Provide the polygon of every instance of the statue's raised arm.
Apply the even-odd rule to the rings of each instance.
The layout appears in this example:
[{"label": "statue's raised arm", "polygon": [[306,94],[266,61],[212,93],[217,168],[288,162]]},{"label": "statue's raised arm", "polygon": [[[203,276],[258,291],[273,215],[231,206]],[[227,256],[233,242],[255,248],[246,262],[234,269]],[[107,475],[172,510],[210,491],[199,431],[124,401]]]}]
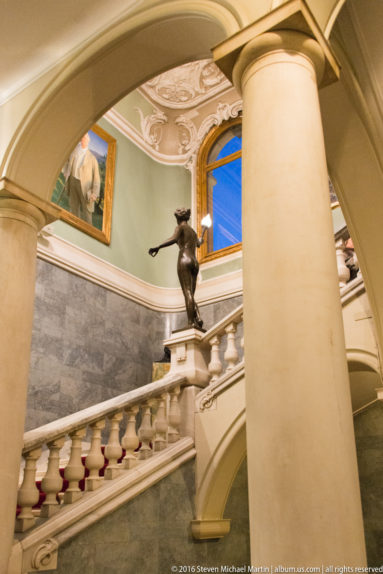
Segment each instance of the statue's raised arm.
[{"label": "statue's raised arm", "polygon": [[196,255],[196,248],[202,244],[203,240],[203,234],[199,240],[195,231],[188,223],[190,216],[190,209],[180,208],[174,212],[177,222],[177,226],[172,236],[158,246],[149,249],[149,254],[154,257],[160,249],[177,243],[179,250],[177,269],[179,279],[185,300],[188,322],[188,327],[195,327],[201,329],[203,324],[199,314],[199,310],[194,298],[199,267]]}]

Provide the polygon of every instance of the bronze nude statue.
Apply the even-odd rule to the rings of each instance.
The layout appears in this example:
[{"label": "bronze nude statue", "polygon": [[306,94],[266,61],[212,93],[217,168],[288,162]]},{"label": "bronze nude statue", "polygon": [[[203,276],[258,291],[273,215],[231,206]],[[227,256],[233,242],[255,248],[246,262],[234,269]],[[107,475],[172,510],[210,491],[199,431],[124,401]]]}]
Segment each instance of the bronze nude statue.
[{"label": "bronze nude statue", "polygon": [[194,296],[199,266],[196,256],[196,247],[202,246],[204,234],[207,228],[204,226],[201,238],[199,238],[194,230],[188,223],[190,216],[190,209],[184,208],[179,208],[174,212],[177,222],[177,226],[172,236],[158,246],[149,249],[149,254],[154,257],[160,249],[177,243],[179,250],[177,269],[178,276],[185,300],[188,322],[188,326],[201,329],[203,325],[203,321],[201,320],[198,307],[195,301]]}]

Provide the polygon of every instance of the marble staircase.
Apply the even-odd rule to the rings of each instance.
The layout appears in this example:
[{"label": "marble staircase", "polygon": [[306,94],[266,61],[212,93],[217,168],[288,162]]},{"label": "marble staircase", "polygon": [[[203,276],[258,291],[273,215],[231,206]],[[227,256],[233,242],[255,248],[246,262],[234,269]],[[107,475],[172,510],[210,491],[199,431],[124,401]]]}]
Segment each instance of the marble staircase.
[{"label": "marble staircase", "polygon": [[[242,324],[242,305],[207,332],[191,329],[176,333],[166,343],[172,351],[171,372],[162,379],[25,433],[23,451],[24,465],[18,498],[19,511],[16,518],[15,541],[8,574],[23,574],[29,572],[55,569],[58,549],[61,544],[91,524],[120,506],[195,456],[195,410],[199,393],[206,387],[228,377],[240,361],[238,325]],[[35,483],[40,479],[45,498],[39,507],[40,492]],[[66,483],[65,493],[63,489],[63,475]],[[85,484],[84,490],[79,486]]]},{"label": "marble staircase", "polygon": [[[24,436],[23,458],[25,462],[18,497],[19,512],[16,519],[15,542],[7,574],[18,574],[55,569],[60,545],[153,485],[196,456],[196,490],[195,519],[192,523],[192,535],[197,539],[221,538],[230,531],[230,520],[222,518],[229,490],[246,451],[245,428],[245,384],[243,322],[242,304],[206,332],[191,328],[175,332],[163,343],[171,349],[171,366],[169,374],[161,379],[28,432]],[[346,285],[340,283],[342,303],[344,308],[364,291],[362,278],[358,276]],[[40,495],[35,479],[40,479],[45,498],[40,508],[36,508]],[[67,487],[63,493],[62,467]],[[81,490],[79,482],[84,481],[85,489]],[[106,457],[108,464],[102,473]]]}]

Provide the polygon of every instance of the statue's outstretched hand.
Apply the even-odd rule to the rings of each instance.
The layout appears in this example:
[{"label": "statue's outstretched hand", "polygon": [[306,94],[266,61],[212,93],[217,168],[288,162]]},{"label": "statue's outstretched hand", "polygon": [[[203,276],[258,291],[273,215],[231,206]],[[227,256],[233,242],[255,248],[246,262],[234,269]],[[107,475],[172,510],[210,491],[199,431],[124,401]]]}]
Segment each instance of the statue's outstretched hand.
[{"label": "statue's outstretched hand", "polygon": [[159,250],[159,248],[157,247],[153,247],[155,248],[150,248],[148,252],[152,257],[155,257],[157,254]]}]

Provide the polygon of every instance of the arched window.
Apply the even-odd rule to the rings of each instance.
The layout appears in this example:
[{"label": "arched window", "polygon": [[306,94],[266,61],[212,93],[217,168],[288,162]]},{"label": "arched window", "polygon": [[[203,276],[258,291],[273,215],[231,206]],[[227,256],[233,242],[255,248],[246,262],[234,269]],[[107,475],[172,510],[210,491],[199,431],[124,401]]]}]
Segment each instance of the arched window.
[{"label": "arched window", "polygon": [[242,245],[241,188],[242,118],[236,118],[213,129],[207,136],[200,149],[197,165],[198,180],[197,185],[197,198],[198,226],[199,236],[202,230],[201,220],[208,212],[211,216],[213,222],[205,237],[205,241],[200,250],[200,258],[201,262],[209,261],[224,255],[240,250]]}]

